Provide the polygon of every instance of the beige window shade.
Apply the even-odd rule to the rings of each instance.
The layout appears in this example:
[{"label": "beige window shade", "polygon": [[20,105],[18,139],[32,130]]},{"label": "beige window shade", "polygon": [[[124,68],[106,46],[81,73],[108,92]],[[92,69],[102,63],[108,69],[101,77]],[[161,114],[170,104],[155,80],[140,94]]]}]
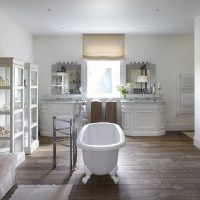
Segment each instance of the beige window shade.
[{"label": "beige window shade", "polygon": [[83,58],[86,59],[107,59],[111,60],[122,59],[124,58],[124,34],[83,34]]}]

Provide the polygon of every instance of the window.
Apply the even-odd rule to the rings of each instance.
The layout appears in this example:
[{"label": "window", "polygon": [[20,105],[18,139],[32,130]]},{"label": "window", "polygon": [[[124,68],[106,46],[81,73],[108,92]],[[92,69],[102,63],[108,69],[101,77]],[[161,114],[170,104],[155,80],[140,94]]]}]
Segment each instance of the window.
[{"label": "window", "polygon": [[117,97],[120,95],[119,94],[116,89],[117,85],[121,84],[120,83],[120,61],[87,61],[87,96],[90,97],[106,97],[108,98],[113,97]]}]

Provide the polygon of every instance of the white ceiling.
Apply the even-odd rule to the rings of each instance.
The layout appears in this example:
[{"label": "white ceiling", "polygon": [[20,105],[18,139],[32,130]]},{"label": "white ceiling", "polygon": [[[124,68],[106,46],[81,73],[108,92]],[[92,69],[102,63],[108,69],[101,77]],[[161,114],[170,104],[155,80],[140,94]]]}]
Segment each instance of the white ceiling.
[{"label": "white ceiling", "polygon": [[188,34],[193,33],[194,23],[194,19],[196,16],[200,16],[200,0],[0,0],[0,13],[1,13],[17,23],[33,34],[51,34],[55,35],[59,34],[92,33],[118,33],[141,34]]}]

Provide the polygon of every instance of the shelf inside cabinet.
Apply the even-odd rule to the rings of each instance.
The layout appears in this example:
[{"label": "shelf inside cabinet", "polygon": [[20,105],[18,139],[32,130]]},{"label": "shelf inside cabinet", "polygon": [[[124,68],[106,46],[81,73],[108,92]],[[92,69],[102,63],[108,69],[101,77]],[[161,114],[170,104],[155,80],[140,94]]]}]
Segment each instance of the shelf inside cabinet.
[{"label": "shelf inside cabinet", "polygon": [[60,87],[65,86],[61,84],[57,84],[55,85],[51,85],[54,87]]},{"label": "shelf inside cabinet", "polygon": [[10,135],[5,136],[7,135],[3,136],[1,134],[0,139],[1,140],[10,140]]},{"label": "shelf inside cabinet", "polygon": [[18,137],[23,135],[25,133],[22,131],[15,133],[14,138],[18,138]]},{"label": "shelf inside cabinet", "polygon": [[9,153],[10,152],[10,148],[4,147],[2,148],[0,148],[0,153]]},{"label": "shelf inside cabinet", "polygon": [[32,103],[31,108],[37,108],[37,104],[33,104]]},{"label": "shelf inside cabinet", "polygon": [[24,89],[24,86],[20,86],[22,85],[18,86],[14,86],[14,89],[19,89],[20,90]]},{"label": "shelf inside cabinet", "polygon": [[10,115],[12,113],[9,111],[0,111],[0,115]]},{"label": "shelf inside cabinet", "polygon": [[31,86],[32,89],[37,89],[38,86],[34,85],[35,86]]},{"label": "shelf inside cabinet", "polygon": [[0,86],[0,89],[3,89],[8,90],[12,88],[9,86]]},{"label": "shelf inside cabinet", "polygon": [[25,110],[21,109],[15,109],[14,112],[15,114],[20,113],[21,113]]},{"label": "shelf inside cabinet", "polygon": [[33,128],[37,126],[38,124],[33,122],[32,124],[31,122],[31,128]]}]

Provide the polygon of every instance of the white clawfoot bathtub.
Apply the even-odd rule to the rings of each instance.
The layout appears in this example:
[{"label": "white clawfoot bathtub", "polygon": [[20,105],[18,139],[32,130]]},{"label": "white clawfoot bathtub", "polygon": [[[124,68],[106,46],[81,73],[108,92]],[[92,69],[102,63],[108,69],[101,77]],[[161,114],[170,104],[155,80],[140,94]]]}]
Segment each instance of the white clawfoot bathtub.
[{"label": "white clawfoot bathtub", "polygon": [[77,144],[83,151],[84,170],[86,175],[82,180],[85,185],[92,174],[99,175],[103,175],[110,174],[111,177],[116,184],[118,183],[118,178],[116,177],[118,157],[119,148],[125,145],[125,137],[123,132],[119,125],[112,123],[102,122],[94,123],[88,124],[83,127],[80,132],[77,140]]}]

